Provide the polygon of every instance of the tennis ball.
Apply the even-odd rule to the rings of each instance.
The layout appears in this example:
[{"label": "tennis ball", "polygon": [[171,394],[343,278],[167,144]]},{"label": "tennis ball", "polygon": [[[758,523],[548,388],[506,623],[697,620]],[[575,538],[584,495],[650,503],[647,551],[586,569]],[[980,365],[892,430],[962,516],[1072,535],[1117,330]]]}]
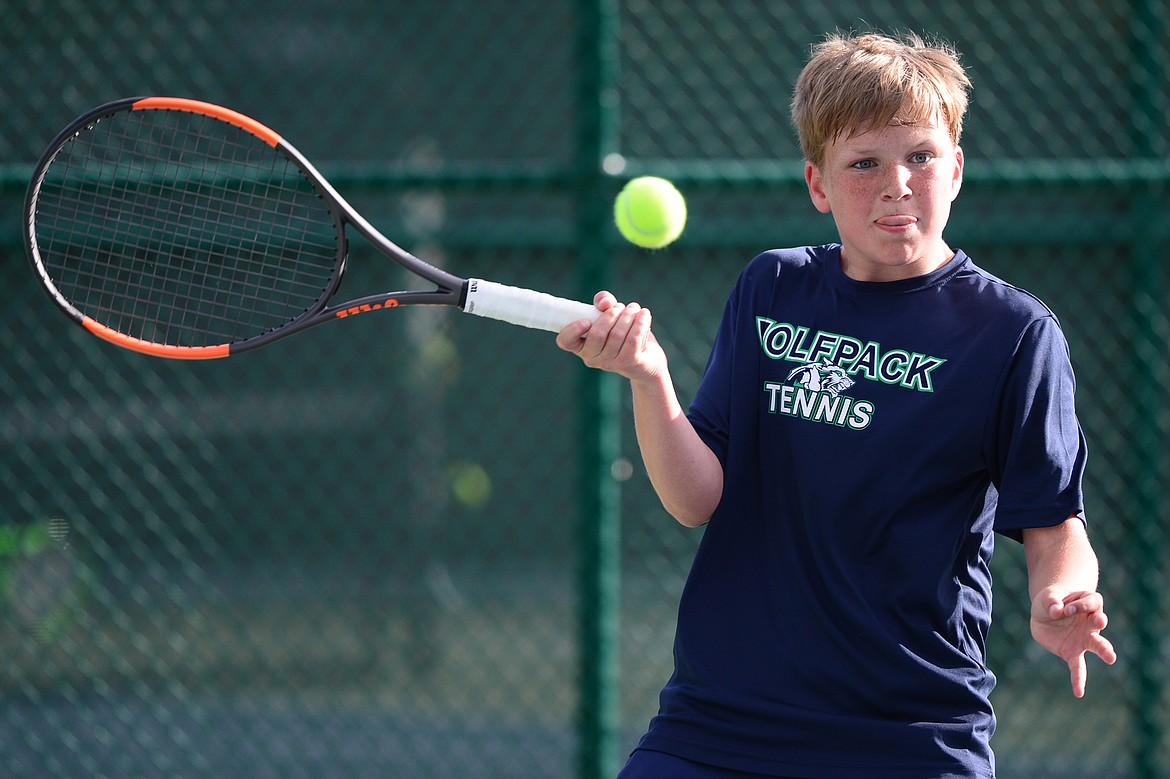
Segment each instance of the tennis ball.
[{"label": "tennis ball", "polygon": [[655,249],[664,247],[676,240],[682,232],[686,221],[687,212],[684,198],[671,182],[659,177],[644,176],[630,180],[623,188],[617,197],[614,206],[614,218],[619,231],[627,240],[641,247]]},{"label": "tennis ball", "polygon": [[476,463],[462,461],[453,464],[449,469],[449,477],[452,491],[455,497],[460,503],[469,508],[476,509],[483,508],[488,502],[491,496],[492,488],[490,476],[484,468]]}]

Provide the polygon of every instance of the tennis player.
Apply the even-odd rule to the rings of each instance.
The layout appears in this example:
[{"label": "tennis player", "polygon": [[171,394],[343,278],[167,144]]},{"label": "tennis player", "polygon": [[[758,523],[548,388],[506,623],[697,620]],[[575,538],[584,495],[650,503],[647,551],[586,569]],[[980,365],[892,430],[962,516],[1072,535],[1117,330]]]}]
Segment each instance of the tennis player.
[{"label": "tennis player", "polygon": [[1074,696],[1086,691],[1086,652],[1113,664],[1095,557],[1086,533],[1082,484],[1087,449],[1074,408],[1074,378],[1065,338],[1053,312],[1032,295],[986,272],[944,241],[943,231],[962,181],[964,158],[959,143],[970,83],[952,47],[910,34],[899,37],[832,35],[816,46],[795,87],[791,110],[803,149],[808,190],[816,210],[833,215],[840,243],[767,251],[748,264],[730,294],[704,377],[687,413],[681,407],[647,310],[602,291],[595,299],[601,318],[571,324],[558,335],[558,345],[592,366],[629,378],[638,440],[649,476],[665,508],[684,526],[707,525],[681,598],[675,643],[675,670],[661,694],[660,710],[620,775],[621,779],[761,776],[832,779],[987,779],[994,776],[992,687],[985,649],[993,596],[988,565],[996,533],[1025,544],[1034,639],[1068,664]]}]

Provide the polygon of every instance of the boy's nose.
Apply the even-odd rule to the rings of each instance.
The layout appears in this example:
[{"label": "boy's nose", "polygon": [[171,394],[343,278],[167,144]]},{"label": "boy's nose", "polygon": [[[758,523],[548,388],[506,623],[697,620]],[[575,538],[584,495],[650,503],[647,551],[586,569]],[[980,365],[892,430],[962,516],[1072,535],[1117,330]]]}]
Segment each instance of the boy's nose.
[{"label": "boy's nose", "polygon": [[889,175],[884,187],[882,195],[884,199],[891,200],[899,200],[910,195],[912,191],[910,187],[910,172],[905,166],[897,165],[891,167]]}]

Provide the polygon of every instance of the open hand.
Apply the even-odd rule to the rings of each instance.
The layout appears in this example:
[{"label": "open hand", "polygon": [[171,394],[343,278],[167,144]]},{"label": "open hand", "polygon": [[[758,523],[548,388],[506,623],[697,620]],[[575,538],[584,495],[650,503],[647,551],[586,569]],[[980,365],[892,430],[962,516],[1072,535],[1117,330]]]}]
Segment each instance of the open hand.
[{"label": "open hand", "polygon": [[1031,611],[1031,631],[1034,639],[1043,647],[1066,661],[1070,670],[1073,695],[1079,698],[1084,695],[1087,681],[1086,652],[1091,652],[1111,666],[1116,660],[1117,655],[1110,641],[1100,634],[1109,622],[1103,608],[1103,597],[1097,592],[1067,592],[1050,587],[1039,592],[1033,600]]}]

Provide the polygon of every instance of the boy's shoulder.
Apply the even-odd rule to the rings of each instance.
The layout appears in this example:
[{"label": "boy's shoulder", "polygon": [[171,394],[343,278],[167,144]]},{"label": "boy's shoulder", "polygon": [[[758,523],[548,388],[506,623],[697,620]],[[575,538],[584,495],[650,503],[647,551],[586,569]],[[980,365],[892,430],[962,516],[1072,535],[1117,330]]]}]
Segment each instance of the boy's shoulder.
[{"label": "boy's shoulder", "polygon": [[1030,321],[1047,318],[1056,319],[1055,313],[1043,300],[1033,293],[985,270],[966,257],[966,261],[955,277],[956,284],[969,288],[990,306],[995,306],[1006,314],[1010,313]]},{"label": "boy's shoulder", "polygon": [[823,244],[769,249],[756,256],[749,264],[748,268],[776,265],[794,267],[818,266],[823,264],[826,259],[830,257],[838,258],[840,254],[840,244]]},{"label": "boy's shoulder", "polygon": [[839,244],[827,244],[769,249],[755,256],[741,271],[741,283],[745,281],[757,283],[771,279],[775,280],[784,274],[797,272],[820,273],[825,269],[827,260],[839,257],[840,248]]},{"label": "boy's shoulder", "polygon": [[[914,280],[891,282],[887,292],[904,292],[930,289],[942,292],[949,305],[963,302],[983,310],[989,315],[1003,315],[1027,322],[1045,318],[1057,319],[1055,313],[1036,295],[982,268],[960,249],[945,268]],[[779,281],[785,274],[794,279],[798,273],[822,276],[826,281],[841,280],[842,274],[835,272],[840,256],[840,243],[769,249],[759,254],[744,268],[741,280],[756,284],[770,280]],[[933,294],[928,296],[937,303],[941,299]]]}]

